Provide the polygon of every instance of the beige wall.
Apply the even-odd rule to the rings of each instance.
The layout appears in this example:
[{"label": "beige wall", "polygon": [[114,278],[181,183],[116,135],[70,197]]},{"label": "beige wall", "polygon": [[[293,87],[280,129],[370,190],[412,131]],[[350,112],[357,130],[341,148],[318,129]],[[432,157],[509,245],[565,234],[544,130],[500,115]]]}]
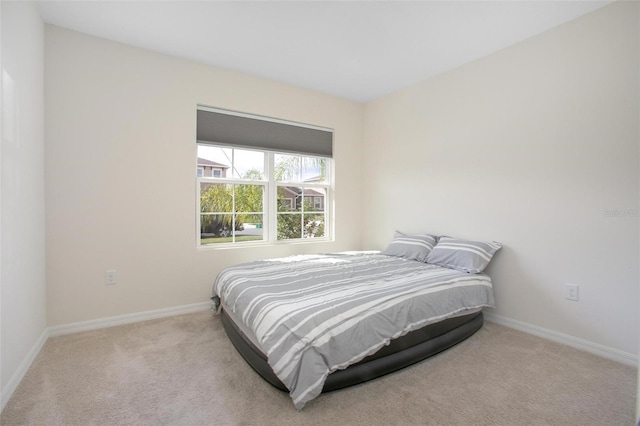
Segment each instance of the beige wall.
[{"label": "beige wall", "polygon": [[29,363],[37,353],[32,350],[43,342],[46,326],[45,251],[44,236],[45,232],[44,155],[43,44],[43,25],[35,4],[16,2],[0,2],[2,37],[2,89],[1,202],[1,248],[0,369],[3,407],[22,377]]},{"label": "beige wall", "polygon": [[[488,271],[494,277],[497,315],[597,343],[633,356],[638,352],[639,167],[638,92],[639,77],[638,2],[619,2],[487,57],[365,105],[364,161],[363,168],[367,190],[363,200],[363,249],[382,249],[390,240],[395,229],[407,232],[430,232],[475,239],[495,239],[505,244]],[[580,302],[563,300],[563,286],[566,282],[580,285]],[[607,217],[607,212],[616,211],[621,217]]]},{"label": "beige wall", "polygon": [[[48,321],[49,326],[208,301],[215,274],[226,266],[244,261],[307,252],[324,252],[360,248],[361,162],[363,105],[294,87],[234,72],[222,70],[84,35],[56,27],[45,26],[46,110],[46,162]],[[334,128],[336,221],[335,242],[220,250],[196,249],[195,122],[197,104],[201,104]],[[117,269],[118,284],[109,286],[104,284],[105,270]]]}]

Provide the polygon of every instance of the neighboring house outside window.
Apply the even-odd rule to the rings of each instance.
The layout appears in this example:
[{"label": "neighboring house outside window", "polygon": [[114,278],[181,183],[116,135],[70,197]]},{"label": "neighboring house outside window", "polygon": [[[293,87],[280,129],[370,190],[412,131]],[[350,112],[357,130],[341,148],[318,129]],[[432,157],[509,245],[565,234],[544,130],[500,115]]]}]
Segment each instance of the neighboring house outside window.
[{"label": "neighboring house outside window", "polygon": [[[313,206],[314,209],[324,209],[324,194],[320,191],[308,188],[304,190],[304,195],[303,192],[303,188],[290,186],[280,186],[278,190],[278,198],[282,205],[286,205],[291,210],[297,210],[301,205],[301,201],[304,197],[304,201],[309,206]],[[303,183],[311,182],[309,180],[305,180]]]},{"label": "neighboring house outside window", "polygon": [[209,160],[203,158],[197,157],[198,177],[215,177],[224,178],[226,177],[227,169],[229,169],[229,166]]}]

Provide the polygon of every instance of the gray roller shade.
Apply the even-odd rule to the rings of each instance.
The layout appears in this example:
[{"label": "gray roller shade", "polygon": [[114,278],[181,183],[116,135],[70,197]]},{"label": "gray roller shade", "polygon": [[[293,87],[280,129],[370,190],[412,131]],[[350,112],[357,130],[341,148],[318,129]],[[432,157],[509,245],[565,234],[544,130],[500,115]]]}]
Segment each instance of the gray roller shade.
[{"label": "gray roller shade", "polygon": [[198,109],[197,114],[197,143],[229,145],[318,156],[327,157],[332,157],[333,133],[330,131],[270,121],[254,118]]}]

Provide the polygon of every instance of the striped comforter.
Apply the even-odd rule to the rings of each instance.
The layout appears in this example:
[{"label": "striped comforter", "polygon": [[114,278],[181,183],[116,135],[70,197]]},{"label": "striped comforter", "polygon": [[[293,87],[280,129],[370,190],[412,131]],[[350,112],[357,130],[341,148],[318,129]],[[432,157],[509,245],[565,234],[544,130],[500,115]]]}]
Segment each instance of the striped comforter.
[{"label": "striped comforter", "polygon": [[230,310],[254,333],[274,372],[287,387],[296,409],[300,409],[309,401],[321,393],[327,374],[357,362],[410,331],[452,316],[461,315],[470,310],[494,305],[491,280],[487,275],[464,273],[416,261],[368,252],[352,252],[333,254],[292,256],[285,258],[251,262],[227,268],[218,274],[213,288],[214,298],[219,297],[226,309]]}]

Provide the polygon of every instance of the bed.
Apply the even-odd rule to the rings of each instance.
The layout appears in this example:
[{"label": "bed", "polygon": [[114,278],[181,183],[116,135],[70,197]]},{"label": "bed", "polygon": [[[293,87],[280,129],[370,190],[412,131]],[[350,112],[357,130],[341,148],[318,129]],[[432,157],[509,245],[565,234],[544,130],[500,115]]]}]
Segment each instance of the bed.
[{"label": "bed", "polygon": [[475,333],[483,324],[482,308],[494,306],[491,278],[483,273],[470,273],[402,257],[372,252],[349,252],[343,253],[292,256],[285,258],[251,262],[226,268],[218,274],[213,289],[214,306],[232,343],[253,369],[274,386],[289,393],[295,406],[298,410],[321,393],[360,383],[400,369],[449,348]]}]

